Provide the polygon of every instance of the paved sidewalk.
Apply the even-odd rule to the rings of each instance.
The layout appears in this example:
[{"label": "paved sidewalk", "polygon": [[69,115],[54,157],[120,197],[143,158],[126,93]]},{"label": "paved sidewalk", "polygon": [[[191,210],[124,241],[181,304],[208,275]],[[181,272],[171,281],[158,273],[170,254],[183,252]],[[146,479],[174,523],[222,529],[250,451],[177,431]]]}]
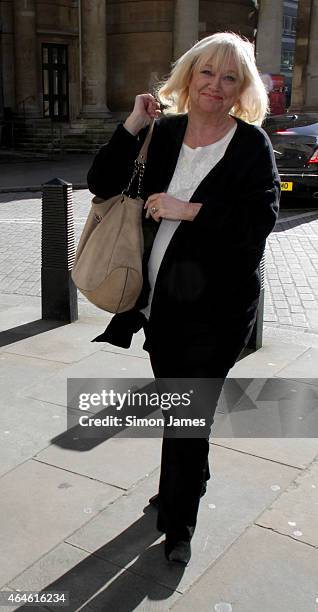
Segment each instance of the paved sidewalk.
[{"label": "paved sidewalk", "polygon": [[[0,591],[27,591],[53,590],[70,592],[69,610],[117,611],[193,610],[194,606],[202,612],[315,612],[318,606],[317,568],[318,558],[318,438],[281,436],[283,422],[277,421],[277,414],[267,413],[277,429],[272,438],[246,437],[247,430],[261,424],[264,415],[250,406],[232,415],[228,436],[217,436],[217,427],[224,417],[221,411],[216,416],[210,454],[211,480],[200,507],[197,529],[193,539],[193,557],[187,569],[172,568],[164,561],[162,537],[155,527],[156,512],[148,505],[148,498],[156,492],[158,485],[161,440],[156,438],[102,438],[83,448],[72,428],[66,433],[66,378],[100,377],[145,378],[152,376],[147,354],[142,350],[143,335],[139,332],[129,350],[89,342],[105,325],[105,314],[85,302],[80,302],[80,320],[15,342],[14,334],[28,332],[27,324],[40,318],[40,300],[38,296],[0,294],[2,338],[0,395],[1,399],[0,452],[1,521],[0,536]],[[306,334],[307,344],[281,329],[265,328],[264,348],[236,364],[229,375],[240,379],[258,377],[291,379],[293,388],[298,377],[306,377],[309,390],[317,372],[318,341],[315,335]],[[0,610],[51,610],[49,603],[38,608],[15,605]],[[309,411],[301,416],[298,427],[313,425]]]},{"label": "paved sidewalk", "polygon": [[[164,560],[162,535],[155,529],[156,513],[147,500],[158,488],[161,440],[157,438],[104,437],[83,448],[74,430],[67,431],[67,378],[152,378],[148,356],[142,349],[143,333],[137,334],[129,350],[89,342],[104,328],[110,316],[79,299],[80,320],[70,325],[46,328],[40,320],[40,193],[9,193],[0,195],[1,266],[0,273],[1,348],[0,409],[0,591],[70,591],[70,604],[66,610],[93,610],[97,612],[163,611],[168,610],[211,612],[318,612],[318,448],[315,381],[318,371],[318,288],[317,279],[318,214],[314,211],[282,211],[278,225],[268,241],[264,343],[262,349],[238,362],[229,375],[241,379],[287,379],[289,393],[295,393],[301,378],[312,400],[299,402],[300,411],[290,414],[285,403],[278,412],[266,403],[260,411],[250,401],[224,421],[221,403],[213,426],[210,455],[211,478],[206,495],[201,502],[191,561],[186,570],[168,566]],[[85,189],[74,192],[75,230],[78,238],[89,207],[90,193]],[[0,606],[0,610],[55,610],[48,602],[40,607]],[[272,437],[250,434],[265,424],[273,426]]]}]

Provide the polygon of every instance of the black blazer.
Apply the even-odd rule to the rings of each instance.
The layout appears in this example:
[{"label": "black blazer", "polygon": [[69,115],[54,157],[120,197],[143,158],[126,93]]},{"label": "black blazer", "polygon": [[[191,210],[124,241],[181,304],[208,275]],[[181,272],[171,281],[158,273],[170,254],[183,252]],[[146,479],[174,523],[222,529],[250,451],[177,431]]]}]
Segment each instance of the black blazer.
[{"label": "black blazer", "polygon": [[[233,363],[247,341],[256,317],[260,288],[258,267],[264,251],[266,238],[273,228],[277,218],[280,193],[280,181],[271,144],[264,130],[236,118],[237,128],[224,156],[200,183],[190,201],[204,204],[193,221],[182,221],[173,236],[164,256],[158,273],[149,322],[145,327],[146,337],[145,350],[153,350],[171,344],[210,345],[229,356]],[[108,144],[104,145],[97,154],[87,177],[88,187],[93,194],[107,198],[120,192],[128,183],[134,163],[147,131],[146,127],[135,138],[120,124]],[[173,175],[187,126],[188,115],[161,116],[155,123],[144,178],[144,199],[153,193],[166,191]],[[134,309],[128,312],[115,315],[105,332],[96,339],[129,348],[134,331],[139,331],[146,319],[138,310],[147,305],[149,292],[147,265],[153,241],[159,224],[151,218],[147,220],[143,213],[143,227],[145,246],[143,262],[144,278],[143,289]]]}]

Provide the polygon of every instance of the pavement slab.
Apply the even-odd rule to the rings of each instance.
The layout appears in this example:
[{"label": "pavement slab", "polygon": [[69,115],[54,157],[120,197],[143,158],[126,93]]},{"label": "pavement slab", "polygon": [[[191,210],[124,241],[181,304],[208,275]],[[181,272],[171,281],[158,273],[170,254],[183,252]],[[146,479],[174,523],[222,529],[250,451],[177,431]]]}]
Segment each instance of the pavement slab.
[{"label": "pavement slab", "polygon": [[[147,580],[133,572],[125,570],[96,556],[90,554],[78,548],[63,542],[54,549],[40,559],[24,572],[11,581],[7,588],[38,591],[45,590],[55,590],[69,593],[70,604],[67,608],[68,612],[77,611],[81,605],[86,610],[97,612],[105,611],[110,612],[128,612],[134,610],[141,612],[159,612],[169,609],[182,595],[153,581]],[[147,556],[150,563],[152,551],[141,551],[141,556]],[[47,609],[56,611],[56,607],[51,607],[47,604]]]},{"label": "pavement slab", "polygon": [[284,438],[288,439],[299,438],[313,438],[318,435],[317,409],[318,395],[318,384],[313,380],[310,385],[302,380],[274,378],[247,378],[227,379],[220,396],[213,424],[213,436],[221,438],[230,437],[234,439],[248,437],[252,439],[275,438]]},{"label": "pavement slab", "polygon": [[[1,377],[0,378],[0,394],[1,392],[0,402],[17,397],[24,397],[26,389],[35,384],[39,385],[44,384],[59,371],[63,369],[66,365],[60,363],[43,359],[39,359],[35,358],[29,359],[27,355],[23,356],[8,353],[4,352],[0,352]],[[44,396],[44,401],[48,398]]]},{"label": "pavement slab", "polygon": [[279,375],[280,377],[282,369],[306,352],[306,348],[302,345],[292,344],[285,345],[279,342],[269,341],[265,340],[262,347],[258,350],[236,363],[229,373],[229,377],[246,377],[248,378],[253,377],[268,378]]},{"label": "pavement slab", "polygon": [[110,438],[106,440],[101,438],[89,441],[87,445],[80,440],[73,440],[72,434],[57,437],[49,447],[37,453],[36,457],[39,461],[109,484],[124,489],[128,489],[141,480],[158,467],[160,463],[161,447],[161,439],[157,438],[125,438]]},{"label": "pavement slab", "polygon": [[317,438],[288,438],[240,438],[236,437],[226,438],[221,438],[213,435],[213,430],[211,440],[212,445],[221,446],[241,452],[296,468],[300,469],[304,469],[309,466],[318,454],[318,442]]},{"label": "pavement slab", "polygon": [[2,587],[82,525],[122,494],[120,490],[88,478],[35,461],[29,460],[1,477],[0,520],[1,524],[0,541],[0,585]]},{"label": "pavement slab", "polygon": [[[19,303],[14,304],[12,298],[11,301],[11,305],[7,304],[1,300],[0,307],[0,312],[6,312],[1,318],[0,329],[1,332],[13,329],[22,325],[41,319],[41,305],[37,297],[29,296],[31,300],[23,298],[23,300]],[[15,296],[19,298],[24,296]],[[0,296],[3,297],[5,293]],[[11,298],[13,297],[11,296],[7,296]]]},{"label": "pavement slab", "polygon": [[[183,592],[191,586],[207,569],[232,544],[259,515],[297,476],[298,470],[220,447],[214,447],[210,460],[213,477],[209,483],[207,493],[201,500],[196,531],[192,541],[193,559],[182,575],[179,576],[178,591]],[[156,581],[169,588],[175,589],[176,569],[164,563],[163,554],[153,556],[153,561],[150,565],[147,558],[135,562],[144,541],[142,531],[143,525],[146,521],[143,509],[148,499],[157,489],[157,475],[154,473],[131,492],[117,500],[88,524],[72,535],[67,541],[110,562]],[[152,514],[156,512],[151,508]]]},{"label": "pavement slab", "polygon": [[[22,305],[29,309],[31,313],[31,318],[27,318],[23,309],[19,310],[19,317],[16,323],[18,326],[22,322],[27,322],[36,318],[37,318],[41,311],[41,297],[39,296],[28,295],[27,297],[19,294],[0,293],[0,312],[9,312],[13,309],[15,309]],[[102,310],[91,303],[78,292],[78,312],[81,323],[85,323],[87,322],[101,326],[101,330],[110,320],[114,316],[110,313]],[[26,320],[21,321],[21,317]]]},{"label": "pavement slab", "polygon": [[74,323],[59,327],[17,342],[9,345],[3,349],[6,353],[25,355],[29,357],[34,357],[67,363],[73,363],[99,351],[101,347],[96,343],[91,343],[91,341],[99,332],[99,327],[91,325],[82,325],[79,320]]},{"label": "pavement slab", "polygon": [[[0,312],[4,312],[10,309],[10,308],[14,308],[22,304],[26,304],[26,300],[24,296],[15,294],[0,293]],[[28,296],[27,301],[28,305],[34,307],[32,308],[37,309],[40,302],[40,298],[33,296]]]},{"label": "pavement slab", "polygon": [[[299,474],[295,480],[287,488],[282,494],[256,521],[258,525],[270,529],[318,548],[318,457],[307,470]],[[318,550],[317,553],[317,564],[318,562]]]},{"label": "pavement slab", "polygon": [[263,333],[264,335],[264,343],[267,345],[271,343],[295,344],[306,347],[313,347],[318,348],[318,335],[316,334],[294,328],[281,328],[272,326],[264,325]]},{"label": "pavement slab", "polygon": [[67,406],[67,387],[66,383],[68,378],[90,379],[97,378],[144,378],[153,379],[153,373],[148,359],[138,358],[129,354],[125,355],[118,353],[103,351],[97,351],[96,353],[71,365],[67,365],[53,376],[43,381],[38,384],[34,384],[24,391],[25,395],[34,399],[39,399],[43,401],[49,401],[61,405]]},{"label": "pavement slab", "polygon": [[0,476],[27,460],[31,458],[38,452],[42,450],[48,446],[53,438],[62,433],[65,429],[66,421],[64,408],[43,402],[34,401],[29,399],[25,401],[23,398],[11,397],[6,401],[2,399],[1,403],[0,422]]},{"label": "pavement slab", "polygon": [[139,333],[134,334],[130,348],[126,349],[112,345],[108,343],[101,343],[102,350],[107,352],[111,352],[124,355],[128,354],[132,356],[141,357],[146,358],[144,359],[149,359],[149,353],[142,348],[145,341],[144,331],[143,333],[142,329]]},{"label": "pavement slab", "polygon": [[205,612],[313,612],[317,610],[318,597],[317,574],[318,551],[312,547],[272,531],[256,526],[251,526],[225,553],[172,608],[174,612],[192,612],[198,610]]},{"label": "pavement slab", "polygon": [[297,356],[297,358],[291,361],[284,366],[280,371],[278,376],[285,378],[295,378],[293,379],[301,378],[305,381],[311,382],[313,378],[317,380],[318,376],[318,348],[309,348],[301,355]]}]

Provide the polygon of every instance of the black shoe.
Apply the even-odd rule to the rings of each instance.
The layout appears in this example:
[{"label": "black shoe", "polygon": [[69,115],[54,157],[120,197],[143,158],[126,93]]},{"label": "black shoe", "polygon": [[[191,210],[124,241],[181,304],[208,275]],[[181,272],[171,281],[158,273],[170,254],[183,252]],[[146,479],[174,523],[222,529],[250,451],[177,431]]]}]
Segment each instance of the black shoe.
[{"label": "black shoe", "polygon": [[[150,505],[152,505],[154,508],[159,509],[159,493],[157,493],[157,494],[153,496],[148,500]],[[202,486],[200,497],[202,497],[205,495],[207,488],[207,482],[205,481]]]},{"label": "black shoe", "polygon": [[190,541],[181,540],[174,543],[171,542],[167,535],[165,542],[165,556],[168,561],[180,564],[186,566],[191,558],[191,546]]}]

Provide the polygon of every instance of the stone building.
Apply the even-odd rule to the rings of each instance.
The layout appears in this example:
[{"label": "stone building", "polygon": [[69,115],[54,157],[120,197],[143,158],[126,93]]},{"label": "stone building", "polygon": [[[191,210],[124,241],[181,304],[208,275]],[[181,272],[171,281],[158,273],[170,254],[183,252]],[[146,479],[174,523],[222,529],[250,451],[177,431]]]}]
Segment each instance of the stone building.
[{"label": "stone building", "polygon": [[285,60],[293,64],[291,90],[291,103],[288,111],[317,111],[318,107],[318,0],[261,0],[258,20],[256,46],[256,55],[258,66],[261,72],[274,74],[285,73]]},{"label": "stone building", "polygon": [[317,112],[318,108],[318,0],[299,0],[298,5],[298,14],[296,32],[296,39],[293,76],[291,106],[290,110],[295,111],[299,111],[304,110]]},{"label": "stone building", "polygon": [[257,24],[256,0],[12,0],[0,0],[0,117],[12,122],[15,145],[43,148],[58,130],[63,131],[64,148],[87,148],[105,141],[105,129],[113,129],[115,121],[128,113],[137,92],[150,91],[154,83],[168,74],[172,62],[195,41],[214,32],[226,29],[239,32],[253,41]]},{"label": "stone building", "polygon": [[262,73],[277,74],[283,75],[285,79],[286,95],[287,108],[290,106],[290,102],[292,82],[296,36],[298,3],[298,0],[261,0],[258,19],[257,40],[257,51],[258,65]]},{"label": "stone building", "polygon": [[298,4],[298,0],[283,0],[283,15],[282,38],[281,69],[281,74],[283,74],[285,78],[286,94],[286,107],[290,106],[292,82],[294,62],[296,37]]}]

